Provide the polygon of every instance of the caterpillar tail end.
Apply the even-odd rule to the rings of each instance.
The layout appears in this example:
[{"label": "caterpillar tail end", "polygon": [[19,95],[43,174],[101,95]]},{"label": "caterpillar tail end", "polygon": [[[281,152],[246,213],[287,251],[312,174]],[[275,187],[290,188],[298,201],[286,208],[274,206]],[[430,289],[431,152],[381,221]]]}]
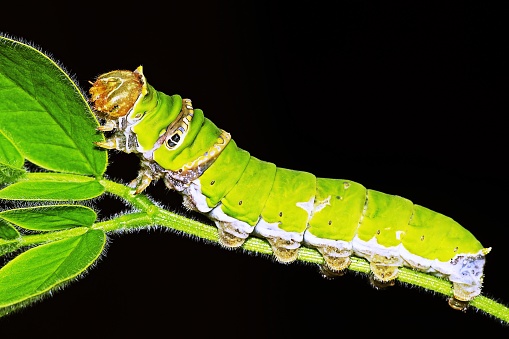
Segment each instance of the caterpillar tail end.
[{"label": "caterpillar tail end", "polygon": [[450,275],[449,279],[452,283],[453,296],[448,299],[449,306],[456,310],[464,311],[468,310],[469,302],[479,295],[481,294],[482,286],[484,277],[483,270],[485,263],[485,257],[491,250],[491,248],[484,248],[475,254],[463,254],[456,257],[450,262],[458,269]]}]

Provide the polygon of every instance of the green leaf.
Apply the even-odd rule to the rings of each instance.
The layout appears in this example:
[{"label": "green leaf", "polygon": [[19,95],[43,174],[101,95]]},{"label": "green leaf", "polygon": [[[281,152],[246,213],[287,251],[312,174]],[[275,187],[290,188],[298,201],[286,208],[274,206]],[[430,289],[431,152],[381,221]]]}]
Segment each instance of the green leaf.
[{"label": "green leaf", "polygon": [[5,221],[1,219],[0,220],[0,239],[9,240],[18,239],[20,235],[18,231],[12,226]]},{"label": "green leaf", "polygon": [[0,163],[0,183],[10,183],[15,181],[19,178],[27,172],[21,169],[18,169],[8,165]]},{"label": "green leaf", "polygon": [[28,173],[18,181],[0,190],[0,199],[15,200],[53,200],[62,201],[91,199],[99,196],[104,192],[104,188],[98,181],[93,178],[78,175],[57,173]]},{"label": "green leaf", "polygon": [[18,238],[19,239],[6,240],[0,239],[0,257],[8,253],[14,252],[16,250],[20,247],[20,239]]},{"label": "green leaf", "polygon": [[85,96],[76,83],[57,63],[37,49],[25,43],[2,36],[0,36],[0,132],[12,141],[23,157],[35,164],[49,170],[87,175],[102,176],[106,168],[107,160],[107,152],[97,149],[92,142],[104,140],[102,133],[97,133],[98,122],[92,113]]},{"label": "green leaf", "polygon": [[4,220],[0,219],[0,257],[7,253],[15,251],[19,246],[21,238],[19,232],[11,225]]},{"label": "green leaf", "polygon": [[[80,205],[48,205],[44,206],[40,206],[7,210],[0,212],[0,218],[1,218],[25,229],[41,231],[51,231],[83,226],[88,227],[92,226],[97,216],[95,212],[91,208]],[[1,236],[1,227],[0,229],[0,238]]]},{"label": "green leaf", "polygon": [[22,168],[24,164],[24,158],[8,138],[0,132],[0,183],[8,183],[14,181],[25,173],[25,170]]},{"label": "green leaf", "polygon": [[13,144],[4,134],[0,132],[0,163],[12,165],[10,166],[17,168],[22,168],[24,161],[23,157],[16,148]]},{"label": "green leaf", "polygon": [[26,251],[7,263],[0,271],[0,314],[7,314],[12,309],[33,301],[55,288],[77,277],[86,271],[97,259],[104,249],[106,238],[105,232],[98,230],[91,230],[79,236],[57,241],[39,246]]}]

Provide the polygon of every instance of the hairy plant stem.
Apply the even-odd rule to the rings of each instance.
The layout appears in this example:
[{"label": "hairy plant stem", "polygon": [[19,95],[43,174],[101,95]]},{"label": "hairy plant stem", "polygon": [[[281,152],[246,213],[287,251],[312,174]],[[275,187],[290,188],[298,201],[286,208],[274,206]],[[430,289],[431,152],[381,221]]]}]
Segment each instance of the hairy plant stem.
[{"label": "hairy plant stem", "polygon": [[[177,231],[205,240],[213,242],[218,244],[218,233],[216,227],[199,222],[171,212],[158,206],[143,194],[136,195],[132,194],[132,189],[124,185],[103,179],[99,181],[108,192],[124,200],[134,207],[136,211],[118,216],[111,219],[95,223],[91,229],[102,230],[107,233],[133,229],[146,228],[155,226],[164,227]],[[449,281],[407,268],[401,268],[397,280],[402,283],[420,287],[426,290],[433,291],[447,297],[452,297],[452,287]],[[470,302],[470,306],[485,312],[505,324],[509,324],[509,308],[485,296],[480,295]],[[22,246],[38,244],[80,235],[86,232],[90,228],[84,227],[78,227],[72,229],[24,236],[20,244]],[[260,254],[271,255],[272,251],[268,242],[260,238],[250,237],[242,246],[243,250]],[[317,250],[309,248],[300,248],[298,260],[304,262],[318,264],[323,264],[323,258]],[[364,259],[353,257],[352,262],[348,269],[352,271],[369,274],[370,270],[369,263]]]},{"label": "hairy plant stem", "polygon": [[[168,211],[155,205],[145,195],[133,195],[130,188],[107,180],[100,181],[105,187],[107,191],[120,197],[127,201],[133,206],[146,212],[146,216],[151,219],[151,224],[169,228],[173,230],[180,231],[199,238],[218,243],[218,233],[216,227],[198,222]],[[446,297],[452,297],[452,287],[449,281],[407,268],[401,268],[397,280],[402,283],[409,284],[442,294]],[[509,308],[487,297],[480,295],[470,302],[471,306],[483,311],[509,325]],[[242,249],[248,251],[268,255],[272,254],[271,248],[267,241],[257,238],[251,237],[243,244]],[[323,259],[320,253],[316,250],[308,248],[301,248],[298,260],[310,263],[323,264]],[[352,257],[352,262],[348,269],[357,272],[369,274],[370,270],[369,263],[364,259]],[[122,228],[143,226],[138,223],[146,220],[140,217],[136,217],[139,213],[133,215],[134,219],[122,225],[118,225]],[[122,219],[123,216],[112,221]]]}]

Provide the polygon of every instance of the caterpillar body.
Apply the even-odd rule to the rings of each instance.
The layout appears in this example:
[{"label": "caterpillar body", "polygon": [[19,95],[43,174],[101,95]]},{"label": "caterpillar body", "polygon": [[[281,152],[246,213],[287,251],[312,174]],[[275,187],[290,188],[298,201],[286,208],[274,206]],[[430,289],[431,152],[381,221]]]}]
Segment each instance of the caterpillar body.
[{"label": "caterpillar body", "polygon": [[148,84],[141,66],[134,71],[117,70],[100,75],[89,90],[96,115],[105,123],[97,129],[113,133],[106,141],[97,143],[100,147],[138,154],[142,162],[137,178],[130,184],[136,193],[142,192],[155,180],[162,179],[167,187],[180,193],[187,208],[200,212],[214,222],[218,229],[220,243],[227,248],[240,247],[250,235],[260,237],[270,242],[276,260],[286,263],[296,260],[301,246],[317,249],[325,259],[321,271],[328,275],[340,274],[350,265],[352,255],[369,260],[373,281],[388,285],[397,278],[399,269],[404,266],[450,280],[453,287],[453,297],[449,299],[450,306],[456,309],[465,309],[470,301],[481,293],[486,254],[492,249],[485,247],[466,229],[450,218],[400,197],[372,190],[350,180],[319,178],[308,172],[286,169],[256,158],[237,146],[229,134],[204,117],[203,110],[194,109],[190,100],[157,91]]}]

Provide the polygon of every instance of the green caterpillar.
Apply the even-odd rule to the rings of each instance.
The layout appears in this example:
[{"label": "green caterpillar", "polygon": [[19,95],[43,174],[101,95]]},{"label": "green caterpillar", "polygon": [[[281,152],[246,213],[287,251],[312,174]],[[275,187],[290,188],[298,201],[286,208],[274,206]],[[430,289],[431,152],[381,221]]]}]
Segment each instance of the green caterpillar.
[{"label": "green caterpillar", "polygon": [[450,218],[413,203],[408,199],[375,191],[349,180],[318,178],[311,173],[281,168],[271,163],[259,160],[237,146],[228,133],[218,128],[198,109],[193,109],[191,101],[176,95],[169,96],[156,90],[148,84],[140,66],[135,71],[117,70],[99,76],[89,90],[97,116],[105,122],[98,130],[113,132],[112,136],[96,145],[104,148],[137,153],[141,159],[141,168],[137,177],[131,184],[137,194],[143,191],[152,181],[163,179],[167,187],[181,193],[186,207],[204,214],[217,225],[221,245],[231,248],[240,247],[249,236],[259,236],[269,242],[278,261],[286,263],[296,260],[300,246],[316,248],[325,259],[321,270],[328,275],[341,274],[349,265],[353,255],[369,260],[374,280],[387,285],[397,278],[399,267],[404,266],[445,278],[452,282],[454,297],[448,301],[454,309],[466,309],[469,301],[481,293],[485,257],[491,248],[486,248],[467,230]]}]

